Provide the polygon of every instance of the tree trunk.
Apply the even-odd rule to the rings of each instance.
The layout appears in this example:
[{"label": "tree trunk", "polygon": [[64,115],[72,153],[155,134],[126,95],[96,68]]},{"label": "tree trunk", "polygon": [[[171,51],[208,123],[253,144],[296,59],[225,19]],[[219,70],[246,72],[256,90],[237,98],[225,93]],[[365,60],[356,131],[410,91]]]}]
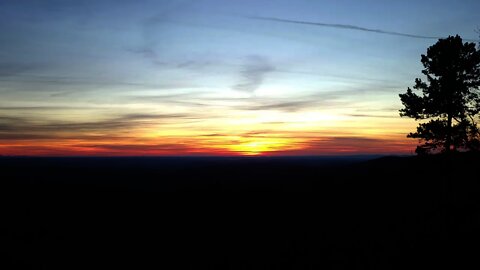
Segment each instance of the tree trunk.
[{"label": "tree trunk", "polygon": [[452,114],[450,113],[448,114],[447,123],[446,137],[445,144],[445,151],[446,153],[450,153],[451,149],[450,149],[452,142]]}]

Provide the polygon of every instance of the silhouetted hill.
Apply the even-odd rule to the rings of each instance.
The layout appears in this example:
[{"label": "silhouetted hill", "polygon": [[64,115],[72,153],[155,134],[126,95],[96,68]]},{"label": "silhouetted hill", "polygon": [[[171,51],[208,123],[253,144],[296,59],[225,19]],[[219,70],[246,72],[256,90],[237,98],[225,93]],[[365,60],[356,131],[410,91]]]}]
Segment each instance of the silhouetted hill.
[{"label": "silhouetted hill", "polygon": [[418,157],[387,157],[368,159],[358,157],[338,158],[297,157],[293,158],[0,158],[1,189],[3,202],[2,246],[9,259],[7,269],[68,269],[128,267],[139,269],[152,266],[158,268],[196,269],[203,267],[214,269],[308,269],[316,268],[341,269],[402,269],[414,267],[431,268],[440,266],[463,268],[470,263],[479,264],[476,260],[480,235],[480,205],[478,167],[480,156],[476,154],[460,154],[448,156]]}]

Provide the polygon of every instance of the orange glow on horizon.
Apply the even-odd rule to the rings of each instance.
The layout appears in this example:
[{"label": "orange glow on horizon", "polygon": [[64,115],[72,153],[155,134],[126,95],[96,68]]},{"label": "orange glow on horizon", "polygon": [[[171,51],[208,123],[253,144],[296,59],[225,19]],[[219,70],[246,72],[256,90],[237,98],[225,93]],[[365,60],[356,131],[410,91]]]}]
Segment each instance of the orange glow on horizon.
[{"label": "orange glow on horizon", "polygon": [[[112,120],[84,119],[62,129],[49,129],[49,121],[33,123],[33,129],[28,126],[19,126],[20,129],[31,131],[31,134],[23,134],[17,138],[0,139],[0,155],[31,156],[264,156],[293,155],[335,155],[358,154],[409,154],[413,152],[418,141],[406,138],[407,131],[413,129],[414,122],[398,118],[359,118],[312,111],[313,112],[293,113],[270,112],[266,113],[246,112],[202,119],[191,122],[189,118],[183,119],[181,114],[172,114],[173,119],[149,117],[141,114],[132,114],[124,120],[120,118],[113,118]],[[50,120],[54,123],[59,120]],[[178,115],[180,119],[174,119]]]},{"label": "orange glow on horizon", "polygon": [[41,140],[35,141],[31,140],[10,142],[0,142],[0,154],[10,156],[259,156],[282,155],[330,155],[353,154],[387,154],[391,153],[412,154],[417,141],[397,136],[396,138],[385,136],[378,136],[378,138],[370,138],[346,136],[308,138],[304,139],[266,137],[250,137],[220,136],[214,139],[196,138],[158,138],[146,140],[99,140],[94,143],[86,141],[69,139],[61,140]]}]

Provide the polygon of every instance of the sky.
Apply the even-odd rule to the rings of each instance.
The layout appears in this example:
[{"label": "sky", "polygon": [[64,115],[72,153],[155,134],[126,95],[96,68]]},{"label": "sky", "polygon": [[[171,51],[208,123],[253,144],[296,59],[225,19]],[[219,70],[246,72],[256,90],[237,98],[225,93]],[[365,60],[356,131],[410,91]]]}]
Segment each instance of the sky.
[{"label": "sky", "polygon": [[477,41],[480,24],[480,1],[379,1],[315,1],[311,0],[283,1],[170,0],[158,1],[2,0],[0,7],[0,155],[99,156],[165,155],[321,155],[382,154],[411,154],[418,142],[405,136],[419,124],[412,119],[399,117],[398,109],[403,108],[398,95],[414,84],[414,79],[421,76],[420,55],[440,37],[458,34],[468,40]]}]

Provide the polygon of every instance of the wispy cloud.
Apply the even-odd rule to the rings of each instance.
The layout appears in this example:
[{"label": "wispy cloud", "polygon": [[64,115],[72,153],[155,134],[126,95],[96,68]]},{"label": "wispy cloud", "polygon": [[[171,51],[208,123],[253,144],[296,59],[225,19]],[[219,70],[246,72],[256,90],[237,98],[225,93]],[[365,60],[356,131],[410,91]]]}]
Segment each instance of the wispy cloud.
[{"label": "wispy cloud", "polygon": [[[327,23],[306,21],[292,20],[272,17],[252,16],[243,16],[243,17],[256,20],[272,21],[276,22],[296,24],[309,25],[324,27],[340,29],[359,31],[368,32],[379,34],[398,36],[409,38],[422,39],[436,39],[434,40],[440,39],[445,37],[436,36],[420,35],[415,34],[392,31],[380,29],[369,28],[356,25]],[[464,39],[465,41],[476,42],[479,40],[471,39]]]},{"label": "wispy cloud", "polygon": [[98,135],[121,136],[124,134],[128,134],[131,130],[146,127],[167,123],[171,123],[181,119],[191,119],[197,116],[190,114],[157,114],[137,113],[135,114],[127,114],[116,116],[106,119],[94,121],[86,121],[82,122],[76,121],[51,121],[41,119],[11,116],[0,117],[0,139],[5,140],[17,140],[36,139],[43,138],[47,139],[64,138],[81,138],[86,135],[94,133]]},{"label": "wispy cloud", "polygon": [[368,118],[398,118],[398,116],[396,115],[386,115],[368,114],[348,114],[347,116],[353,117]]},{"label": "wispy cloud", "polygon": [[159,36],[159,32],[163,24],[170,22],[170,19],[183,10],[187,9],[191,5],[193,1],[189,0],[183,1],[162,1],[161,10],[142,21],[141,26],[142,42],[138,48],[128,48],[126,51],[137,54],[150,61],[155,65],[160,66],[164,66],[170,64],[163,60],[157,52],[156,48],[161,39]]},{"label": "wispy cloud", "polygon": [[134,90],[156,89],[157,90],[174,90],[198,88],[203,86],[189,82],[174,81],[170,82],[145,82],[135,81],[117,80],[113,78],[108,78],[56,76],[29,74],[17,74],[15,75],[0,77],[0,83],[3,93],[12,93],[16,95],[20,93],[35,92],[47,93],[51,97],[61,97],[79,94],[85,97],[85,93],[90,93],[102,91],[110,91],[117,94],[121,93],[130,92]]},{"label": "wispy cloud", "polygon": [[303,142],[296,143],[296,148],[291,150],[282,151],[282,150],[270,153],[273,155],[337,155],[363,154],[398,153],[410,153],[415,142],[404,140],[399,140],[398,138],[386,139],[356,136],[328,137],[320,136],[316,138],[311,138]]},{"label": "wispy cloud", "polygon": [[243,91],[251,93],[259,88],[263,82],[266,75],[270,72],[274,71],[275,67],[265,58],[261,56],[256,55],[252,55],[246,58],[246,62],[243,67],[240,73],[241,75],[241,82],[233,86],[233,90]]},{"label": "wispy cloud", "polygon": [[143,47],[135,48],[130,48],[126,49],[126,51],[139,55],[146,59],[150,61],[154,64],[158,66],[164,66],[168,63],[167,62],[160,60],[160,58],[156,52],[152,47],[144,46]]},{"label": "wispy cloud", "polygon": [[308,108],[315,107],[313,106],[318,106],[319,101],[313,100],[306,100],[284,101],[277,101],[269,101],[268,102],[262,101],[263,104],[253,104],[249,105],[239,106],[239,109],[250,110],[275,110],[280,111],[293,112]]},{"label": "wispy cloud", "polygon": [[158,143],[154,142],[122,143],[115,144],[113,143],[76,143],[73,141],[68,141],[61,145],[44,144],[30,145],[24,145],[20,144],[14,145],[0,145],[0,150],[2,154],[11,155],[42,156],[83,156],[87,155],[92,156],[155,156],[163,155],[176,156],[192,156],[197,155],[204,156],[208,155],[212,156],[217,155],[231,155],[232,151],[216,149],[208,151],[204,148],[195,147],[193,143]]},{"label": "wispy cloud", "polygon": [[[95,109],[95,107],[89,106],[70,106],[64,105],[60,106],[52,105],[45,105],[41,106],[0,106],[0,111],[20,112],[24,112],[29,111],[27,112],[44,111],[48,111],[67,110],[82,110]],[[0,122],[1,120],[3,118],[0,118]]]},{"label": "wispy cloud", "polygon": [[23,72],[31,70],[36,67],[39,65],[37,65],[20,63],[10,62],[6,62],[8,63],[2,62],[4,63],[0,63],[0,78],[4,77],[8,77],[14,75],[20,74]]},{"label": "wispy cloud", "polygon": [[[240,104],[230,106],[238,110],[265,111],[271,110],[275,111],[294,112],[311,109],[327,109],[349,107],[355,106],[355,100],[358,100],[358,96],[386,93],[392,93],[392,90],[388,88],[367,88],[332,91],[321,91],[307,95],[285,98],[266,98],[254,97],[242,100],[238,99],[236,100],[243,102]],[[354,117],[384,117],[383,115],[359,114],[347,115]],[[397,116],[392,116],[393,118]]]},{"label": "wispy cloud", "polygon": [[135,151],[138,152],[160,152],[164,151],[168,153],[177,152],[194,152],[195,148],[191,146],[185,144],[177,143],[165,143],[157,144],[153,143],[149,144],[113,144],[81,144],[73,145],[73,147],[90,148],[94,148],[100,151],[118,151],[122,153]]}]

